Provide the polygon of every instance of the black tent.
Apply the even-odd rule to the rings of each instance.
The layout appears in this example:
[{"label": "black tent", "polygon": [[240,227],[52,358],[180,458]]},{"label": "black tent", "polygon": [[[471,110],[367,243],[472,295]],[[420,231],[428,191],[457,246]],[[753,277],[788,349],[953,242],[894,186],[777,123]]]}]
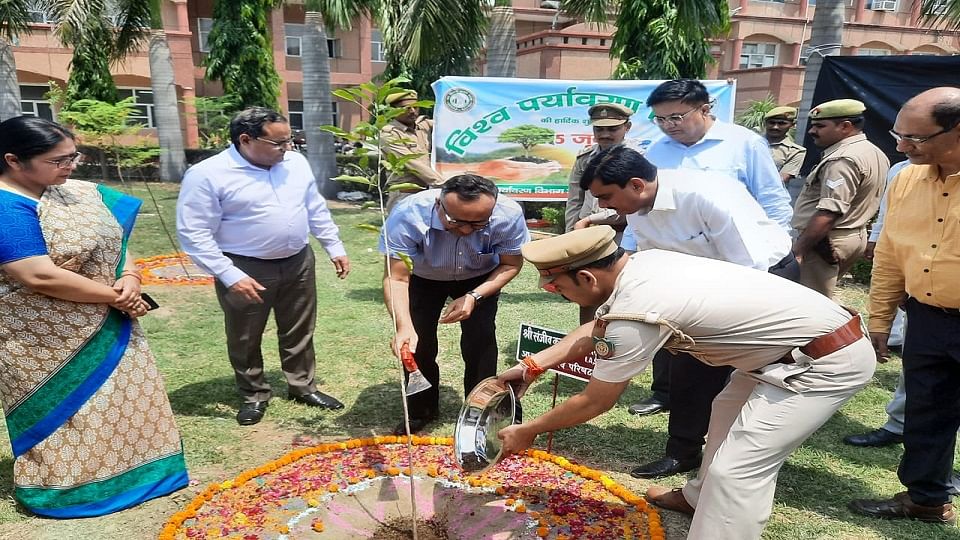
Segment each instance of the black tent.
[{"label": "black tent", "polygon": [[[828,56],[824,58],[812,101],[814,105],[835,99],[848,98],[860,100],[866,105],[865,130],[868,139],[884,151],[892,164],[903,160],[904,156],[896,151],[896,143],[888,132],[893,126],[897,114],[902,104],[910,98],[927,89],[940,86],[960,86],[960,56],[933,56],[911,55],[907,56]],[[820,152],[808,135],[804,133],[803,144],[809,150],[803,169],[805,173],[819,161]]]}]

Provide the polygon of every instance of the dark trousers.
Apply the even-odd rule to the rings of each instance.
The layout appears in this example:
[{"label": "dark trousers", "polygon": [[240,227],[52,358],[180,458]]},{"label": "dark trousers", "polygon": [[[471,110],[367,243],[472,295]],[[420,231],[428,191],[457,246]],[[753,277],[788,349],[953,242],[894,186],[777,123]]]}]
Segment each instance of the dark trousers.
[{"label": "dark trousers", "polygon": [[[727,366],[709,366],[684,353],[674,355],[662,349],[655,355],[652,363],[653,377],[651,389],[655,398],[667,404],[670,410],[668,429],[669,438],[666,447],[666,455],[678,459],[692,458],[700,454],[709,423],[712,401],[724,387],[733,369]],[[771,273],[795,282],[799,281],[799,266],[793,254],[789,253],[786,257],[769,269]]]},{"label": "dark trousers", "polygon": [[312,247],[308,246],[296,255],[282,259],[270,260],[227,254],[237,267],[267,289],[259,293],[263,300],[262,304],[248,303],[232,293],[218,281],[215,286],[217,297],[224,314],[228,355],[234,371],[238,390],[246,402],[267,401],[271,396],[271,388],[264,378],[263,359],[261,348],[262,337],[269,315],[273,312],[277,327],[281,367],[292,395],[303,395],[317,391],[314,381],[315,369],[315,356],[313,342],[317,304],[315,274],[315,258]]},{"label": "dark trousers", "polygon": [[[437,362],[438,346],[437,329],[447,298],[457,299],[487,280],[487,275],[463,281],[439,281],[426,279],[413,275],[409,284],[409,307],[414,329],[419,337],[415,359],[421,372],[431,384],[431,388],[407,398],[410,418],[423,418],[439,414],[439,400],[440,374]],[[460,322],[461,333],[460,348],[465,367],[463,385],[465,396],[483,379],[496,375],[498,353],[495,321],[498,305],[499,294],[484,299],[476,305],[470,317]]]},{"label": "dark trousers", "polygon": [[955,309],[951,314],[909,298],[906,304],[908,323],[903,350],[903,364],[906,399],[904,423],[904,449],[898,472],[901,483],[906,487],[913,503],[929,506],[941,505],[950,501],[951,482],[957,431],[960,426],[960,316]]}]

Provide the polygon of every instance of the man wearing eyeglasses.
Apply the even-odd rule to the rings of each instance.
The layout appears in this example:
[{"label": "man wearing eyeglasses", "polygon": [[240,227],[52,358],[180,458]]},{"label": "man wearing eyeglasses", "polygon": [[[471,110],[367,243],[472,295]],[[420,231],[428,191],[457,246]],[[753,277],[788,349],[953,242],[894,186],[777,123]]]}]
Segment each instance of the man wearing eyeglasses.
[{"label": "man wearing eyeglasses", "polygon": [[387,187],[402,184],[412,184],[419,187],[389,192],[386,208],[389,213],[398,202],[411,194],[427,188],[439,187],[444,181],[443,177],[431,167],[433,121],[419,114],[419,109],[416,105],[419,96],[414,90],[402,90],[391,94],[385,98],[385,103],[393,107],[404,109],[403,113],[391,120],[382,128],[381,137],[384,152],[399,157],[417,154],[417,157],[407,162],[404,174],[391,174],[386,182]]},{"label": "man wearing eyeglasses", "polygon": [[[774,163],[766,140],[751,130],[716,119],[711,113],[711,98],[705,86],[697,80],[679,79],[664,82],[651,92],[646,104],[653,110],[653,122],[657,124],[665,136],[652,144],[644,156],[659,169],[693,169],[715,175],[724,175],[738,180],[763,209],[767,217],[789,232],[792,213],[789,196]],[[730,369],[724,366],[707,366],[688,356],[673,356],[663,352],[653,360],[653,380],[650,397],[629,407],[629,413],[645,416],[670,409],[669,437],[665,455],[661,458],[637,467],[632,473],[641,478],[656,478],[688,471],[697,466],[707,430],[711,402],[726,382]],[[624,235],[626,244],[632,232],[629,227]]]},{"label": "man wearing eyeglasses", "polygon": [[868,330],[879,361],[884,361],[888,353],[887,342],[898,305],[904,303],[908,320],[901,363],[906,397],[903,426],[903,453],[898,471],[899,480],[908,489],[888,499],[852,501],[851,508],[856,513],[884,519],[911,519],[955,525],[957,517],[950,492],[957,431],[960,426],[960,286],[960,173],[960,88],[942,87],[925,91],[905,103],[898,115],[891,133],[897,141],[897,150],[907,155],[911,164],[900,172],[888,188],[886,218],[874,252]]},{"label": "man wearing eyeglasses", "polygon": [[[495,320],[500,290],[518,274],[523,263],[519,248],[530,240],[522,210],[516,202],[507,197],[499,197],[496,185],[488,179],[472,174],[453,176],[440,189],[416,193],[400,201],[386,221],[379,248],[386,258],[383,286],[385,303],[396,322],[396,335],[392,344],[395,355],[406,345],[413,352],[417,365],[433,387],[407,398],[410,418],[410,434],[421,431],[439,417],[440,375],[438,363],[438,324],[460,323],[461,335],[460,343],[464,367],[464,397],[483,379],[495,375],[498,355]],[[395,434],[406,434],[406,426],[402,421],[395,430]],[[412,270],[405,261],[412,262]]]},{"label": "man wearing eyeglasses", "polygon": [[824,149],[820,161],[807,177],[794,209],[793,226],[798,231],[793,251],[800,262],[801,283],[829,297],[833,297],[837,281],[865,251],[868,238],[866,226],[877,213],[884,187],[889,161],[883,152],[868,140],[863,132],[865,106],[862,102],[850,99],[840,99],[826,102],[811,109],[809,116],[809,133],[818,147]]},{"label": "man wearing eyeglasses", "polygon": [[177,205],[177,232],[182,248],[196,264],[216,278],[215,290],[224,315],[228,354],[243,401],[236,418],[240,425],[252,425],[261,421],[273,393],[264,377],[261,339],[271,310],[276,320],[281,365],[287,383],[289,399],[321,409],[342,409],[342,402],[318,390],[314,380],[315,362],[313,339],[317,307],[314,252],[307,242],[309,233],[316,237],[327,252],[337,276],[342,279],[350,272],[350,263],[331,216],[304,155],[288,151],[293,143],[288,119],[273,110],[256,107],[239,112],[230,122],[231,147],[189,169],[183,179]]}]

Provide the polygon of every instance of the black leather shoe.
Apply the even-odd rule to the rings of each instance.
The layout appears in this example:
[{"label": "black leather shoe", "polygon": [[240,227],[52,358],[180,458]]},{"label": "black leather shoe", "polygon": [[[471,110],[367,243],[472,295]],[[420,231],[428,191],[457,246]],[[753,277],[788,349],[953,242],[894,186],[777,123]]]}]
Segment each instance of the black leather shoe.
[{"label": "black leather shoe", "polygon": [[318,391],[312,393],[298,396],[291,395],[287,398],[297,402],[310,406],[331,410],[338,410],[344,408],[344,405],[340,401],[333,397]]},{"label": "black leather shoe", "polygon": [[[435,414],[431,416],[423,417],[411,417],[409,421],[410,425],[410,435],[416,434],[424,430],[432,422],[436,421],[437,417]],[[398,436],[405,436],[407,433],[405,424],[402,420],[393,431],[392,434]]]},{"label": "black leather shoe", "polygon": [[259,423],[263,417],[268,406],[268,401],[261,401],[257,402],[247,402],[242,404],[236,418],[239,425],[253,425]]},{"label": "black leather shoe", "polygon": [[680,460],[667,456],[650,463],[636,467],[630,473],[634,478],[651,479],[664,477],[686,472],[698,468],[700,465],[702,457],[698,456],[694,458]]},{"label": "black leather shoe", "polygon": [[913,503],[906,492],[901,492],[886,500],[853,500],[848,507],[854,512],[858,514],[881,519],[912,519],[927,522],[951,525],[956,525],[957,515],[954,506],[950,503],[934,506],[924,506]]},{"label": "black leather shoe", "polygon": [[668,404],[654,397],[651,397],[638,403],[631,405],[628,409],[629,413],[640,416],[650,415],[669,410]]},{"label": "black leather shoe", "polygon": [[891,432],[883,428],[879,428],[864,434],[847,436],[842,441],[849,445],[861,447],[882,447],[902,443],[903,439],[902,435]]}]

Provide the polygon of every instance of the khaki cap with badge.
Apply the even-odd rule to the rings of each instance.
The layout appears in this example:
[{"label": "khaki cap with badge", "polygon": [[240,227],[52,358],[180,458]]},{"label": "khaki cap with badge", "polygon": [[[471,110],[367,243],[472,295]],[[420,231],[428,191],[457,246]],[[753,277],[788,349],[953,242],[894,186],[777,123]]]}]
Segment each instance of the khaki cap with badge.
[{"label": "khaki cap with badge", "polygon": [[609,127],[622,125],[628,121],[634,112],[633,110],[625,106],[613,103],[594,105],[588,109],[588,114],[590,118],[590,122],[591,126]]},{"label": "khaki cap with badge", "polygon": [[388,95],[384,100],[387,105],[398,107],[409,105],[403,102],[409,102],[409,104],[415,103],[418,99],[418,95],[416,91],[412,90],[406,90],[402,89]]},{"label": "khaki cap with badge", "polygon": [[809,119],[813,120],[843,118],[852,118],[862,116],[866,109],[865,105],[861,101],[850,99],[839,99],[823,103],[811,109],[809,115]]},{"label": "khaki cap with badge", "polygon": [[540,274],[539,287],[549,284],[558,275],[581,267],[613,254],[618,250],[615,240],[616,233],[612,227],[605,225],[600,225],[572,231],[555,237],[530,242],[521,246],[521,252],[524,258],[536,266]]},{"label": "khaki cap with badge", "polygon": [[764,119],[783,119],[792,121],[796,120],[798,112],[797,108],[786,106],[779,106],[771,109],[764,115]]}]

